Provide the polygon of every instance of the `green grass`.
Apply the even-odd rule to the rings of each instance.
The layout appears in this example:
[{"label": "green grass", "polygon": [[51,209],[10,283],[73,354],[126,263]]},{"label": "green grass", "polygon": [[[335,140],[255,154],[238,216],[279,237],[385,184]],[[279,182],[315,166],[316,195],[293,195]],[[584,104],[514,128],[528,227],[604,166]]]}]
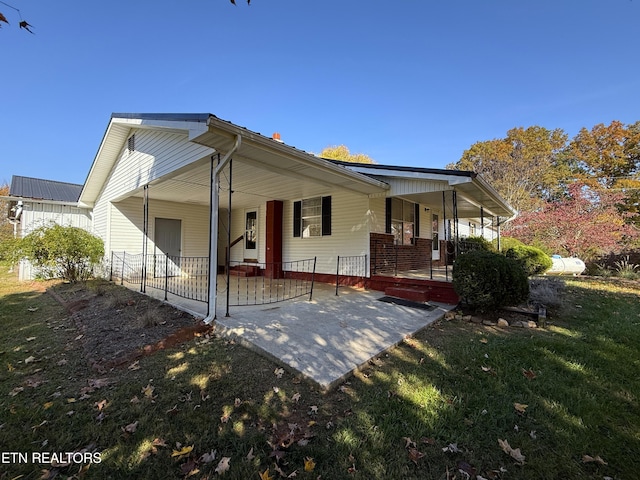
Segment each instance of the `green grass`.
[{"label": "green grass", "polygon": [[[73,322],[59,305],[36,284],[18,284],[4,269],[0,281],[0,445],[3,452],[68,452],[88,448],[100,452],[101,462],[81,471],[83,478],[203,478],[258,479],[268,468],[270,476],[277,479],[275,451],[283,457],[276,464],[284,474],[304,479],[429,479],[464,478],[458,468],[489,478],[516,479],[629,479],[638,477],[640,444],[640,287],[587,280],[568,280],[564,307],[549,320],[547,329],[501,329],[456,321],[438,323],[375,360],[333,392],[325,394],[286,371],[280,379],[273,373],[279,366],[224,338],[199,338],[140,360],[137,371],[125,368],[99,374],[91,370],[83,355]],[[43,468],[63,478],[79,474],[80,464],[57,469],[47,465],[0,463],[0,478],[41,478]],[[526,457],[522,466],[501,449],[497,439],[506,440]],[[214,472],[222,456],[232,459],[224,476]],[[190,454],[172,458],[172,451],[184,446],[194,446]],[[86,391],[94,379],[108,379],[109,383]],[[583,462],[583,456],[599,457],[607,463]],[[217,458],[209,463],[200,458],[214,450]],[[316,463],[312,472],[304,469],[308,457]],[[514,403],[527,405],[522,414],[515,410]],[[143,393],[146,386],[154,387],[150,398]],[[138,421],[132,434],[123,430]]]}]

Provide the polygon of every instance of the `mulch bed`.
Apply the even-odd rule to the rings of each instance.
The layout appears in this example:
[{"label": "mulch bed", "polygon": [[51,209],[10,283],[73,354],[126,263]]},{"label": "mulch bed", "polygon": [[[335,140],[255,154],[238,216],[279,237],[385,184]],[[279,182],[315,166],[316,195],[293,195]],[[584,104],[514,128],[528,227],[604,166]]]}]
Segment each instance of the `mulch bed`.
[{"label": "mulch bed", "polygon": [[91,288],[85,283],[69,284],[59,284],[46,291],[66,308],[78,331],[78,340],[82,343],[85,354],[91,366],[100,372],[104,372],[113,368],[129,365],[137,359],[163,349],[171,347],[210,331],[211,327],[189,314],[160,301],[124,287],[105,282]]}]

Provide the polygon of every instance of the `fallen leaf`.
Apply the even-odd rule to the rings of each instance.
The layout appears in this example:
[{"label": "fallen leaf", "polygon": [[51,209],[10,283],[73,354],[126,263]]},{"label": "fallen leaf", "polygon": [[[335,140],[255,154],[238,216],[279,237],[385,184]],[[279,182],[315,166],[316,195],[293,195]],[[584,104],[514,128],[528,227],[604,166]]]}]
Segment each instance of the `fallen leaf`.
[{"label": "fallen leaf", "polygon": [[128,366],[128,369],[132,371],[138,370],[140,369],[139,360],[136,360],[136,361]]},{"label": "fallen leaf", "polygon": [[199,459],[200,462],[205,463],[210,463],[214,461],[217,455],[217,450],[213,450],[209,453],[206,453],[202,455]]},{"label": "fallen leaf", "polygon": [[171,457],[180,457],[186,455],[188,455],[193,450],[194,446],[192,445],[190,446],[186,446],[182,448],[179,450],[173,450],[172,453]]},{"label": "fallen leaf", "polygon": [[35,361],[35,357],[34,356],[30,356],[24,360],[24,363],[27,364],[31,363]]},{"label": "fallen leaf", "polygon": [[10,393],[9,391],[9,396],[11,396],[13,397],[17,395],[25,389],[22,387],[15,387]]},{"label": "fallen leaf", "polygon": [[491,367],[487,367],[483,366],[480,368],[485,372],[491,372],[492,368]]},{"label": "fallen leaf", "polygon": [[106,399],[104,399],[102,400],[94,403],[94,407],[96,407],[100,412],[108,406],[108,403]]},{"label": "fallen leaf", "polygon": [[163,438],[155,438],[152,443],[153,446],[162,447],[166,447],[168,446]]},{"label": "fallen leaf", "polygon": [[253,452],[253,446],[248,453],[246,457],[246,458],[248,461],[252,461],[255,457],[255,456]]},{"label": "fallen leaf", "polygon": [[295,393],[292,397],[292,401],[296,402],[296,403],[300,400],[301,396],[300,393]]},{"label": "fallen leaf", "polygon": [[274,477],[270,476],[269,468],[259,475],[261,480],[274,480]]},{"label": "fallen leaf", "polygon": [[284,369],[282,368],[278,368],[274,370],[274,374],[275,374],[277,378],[282,378],[282,377],[284,373]]},{"label": "fallen leaf", "polygon": [[11,363],[7,363],[7,368],[9,372],[13,372],[15,369]]},{"label": "fallen leaf", "polygon": [[153,393],[155,389],[155,387],[154,387],[149,383],[146,387],[142,388],[141,393],[145,394],[145,398],[152,399],[153,397]]},{"label": "fallen leaf", "polygon": [[310,408],[309,415],[317,415],[318,411],[318,406],[314,405],[313,404]]},{"label": "fallen leaf", "polygon": [[523,369],[523,374],[527,379],[532,380],[536,378],[536,374],[535,373],[532,369],[526,370]]},{"label": "fallen leaf", "polygon": [[54,405],[54,402],[48,401],[50,402],[46,402],[43,406],[45,410],[48,409]]},{"label": "fallen leaf", "polygon": [[446,446],[447,447],[442,448],[443,453],[444,452],[455,453],[459,453],[460,451],[458,447],[457,448],[457,443],[451,443]]},{"label": "fallen leaf", "polygon": [[234,403],[234,407],[238,408],[241,404],[242,402],[240,398],[235,398]]},{"label": "fallen leaf", "polygon": [[481,343],[486,344],[488,343],[488,339],[484,338],[481,338],[480,341]]},{"label": "fallen leaf", "polygon": [[416,443],[409,437],[403,437],[403,439],[405,442],[405,448],[409,448],[411,447],[415,448],[416,447]]},{"label": "fallen leaf", "polygon": [[518,414],[524,414],[526,409],[527,409],[528,405],[524,404],[521,404],[516,402],[515,404],[514,402],[514,407]]},{"label": "fallen leaf", "polygon": [[418,451],[417,448],[409,448],[408,453],[410,460],[414,462],[417,466],[417,461],[424,457],[426,455],[423,453]]},{"label": "fallen leaf", "polygon": [[215,472],[221,475],[225,473],[230,467],[230,462],[231,458],[229,457],[222,457],[215,470]]},{"label": "fallen leaf", "polygon": [[525,464],[525,456],[520,452],[520,448],[514,449],[510,446],[507,440],[498,439],[498,442],[503,451],[509,455],[521,465]]},{"label": "fallen leaf", "polygon": [[30,312],[35,312],[39,309],[36,307],[30,307],[26,309]]},{"label": "fallen leaf", "polygon": [[33,336],[31,337],[27,337],[26,340],[28,342],[30,342],[36,339],[38,337]]},{"label": "fallen leaf", "polygon": [[583,463],[597,463],[601,465],[608,465],[600,456],[592,457],[588,455],[583,455],[582,460]]},{"label": "fallen leaf", "polygon": [[138,399],[137,395],[133,397],[130,401],[130,403],[136,404],[140,402],[139,397]]},{"label": "fallen leaf", "polygon": [[221,424],[222,423],[227,423],[229,420],[231,415],[225,414],[220,417]]},{"label": "fallen leaf", "polygon": [[136,430],[139,422],[137,421],[134,422],[129,424],[122,428],[123,432],[128,433],[134,433]]},{"label": "fallen leaf", "polygon": [[304,471],[307,472],[312,472],[314,469],[316,465],[312,457],[306,457],[304,463]]}]

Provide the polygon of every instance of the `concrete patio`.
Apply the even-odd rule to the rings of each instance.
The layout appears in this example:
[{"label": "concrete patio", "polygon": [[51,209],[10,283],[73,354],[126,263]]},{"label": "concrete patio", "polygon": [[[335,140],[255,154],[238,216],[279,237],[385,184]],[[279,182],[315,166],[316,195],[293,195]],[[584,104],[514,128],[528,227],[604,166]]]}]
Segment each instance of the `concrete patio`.
[{"label": "concrete patio", "polygon": [[[380,301],[384,293],[341,287],[336,297],[334,285],[315,283],[312,302],[305,297],[267,305],[235,307],[231,310],[229,318],[224,316],[225,309],[218,307],[218,315],[214,323],[216,334],[232,337],[245,346],[281,364],[285,368],[316,383],[324,390],[331,389],[372,358],[387,350],[440,318],[456,306],[430,302],[431,309],[427,310]],[[168,302],[203,318],[206,313],[206,304],[170,296]],[[148,289],[147,294],[153,295],[153,289]]]}]

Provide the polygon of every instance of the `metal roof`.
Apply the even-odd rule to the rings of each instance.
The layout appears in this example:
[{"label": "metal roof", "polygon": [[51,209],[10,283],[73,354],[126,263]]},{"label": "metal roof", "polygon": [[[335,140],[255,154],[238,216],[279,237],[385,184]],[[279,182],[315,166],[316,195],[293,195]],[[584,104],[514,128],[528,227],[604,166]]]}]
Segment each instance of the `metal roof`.
[{"label": "metal roof", "polygon": [[14,197],[18,197],[37,200],[45,200],[77,203],[83,187],[83,185],[19,176],[13,175],[9,195]]}]

